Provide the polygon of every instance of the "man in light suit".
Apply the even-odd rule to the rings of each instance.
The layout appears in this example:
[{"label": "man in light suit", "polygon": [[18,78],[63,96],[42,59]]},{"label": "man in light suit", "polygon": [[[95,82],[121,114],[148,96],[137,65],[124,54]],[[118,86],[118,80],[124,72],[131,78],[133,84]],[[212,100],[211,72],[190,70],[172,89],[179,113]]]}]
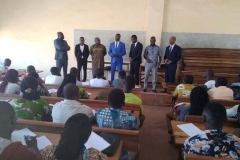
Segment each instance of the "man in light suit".
[{"label": "man in light suit", "polygon": [[63,74],[65,78],[67,74],[68,59],[68,56],[67,51],[71,50],[70,49],[69,45],[67,43],[64,39],[64,36],[62,32],[58,32],[57,34],[58,38],[54,40],[54,46],[56,51],[55,53],[56,67],[58,67],[60,72],[61,72],[61,68],[63,67]]},{"label": "man in light suit", "polygon": [[175,44],[176,38],[177,37],[171,37],[169,41],[170,45],[167,47],[166,48],[164,59],[165,67],[165,82],[168,83],[175,83],[175,78],[177,66],[178,61],[181,59],[181,47]]},{"label": "man in light suit", "polygon": [[112,42],[110,45],[108,53],[111,58],[111,83],[114,80],[116,68],[117,66],[118,72],[118,73],[122,71],[123,60],[122,55],[123,57],[126,53],[125,44],[122,42],[120,42],[121,35],[120,34],[116,34],[115,37],[115,42]]}]

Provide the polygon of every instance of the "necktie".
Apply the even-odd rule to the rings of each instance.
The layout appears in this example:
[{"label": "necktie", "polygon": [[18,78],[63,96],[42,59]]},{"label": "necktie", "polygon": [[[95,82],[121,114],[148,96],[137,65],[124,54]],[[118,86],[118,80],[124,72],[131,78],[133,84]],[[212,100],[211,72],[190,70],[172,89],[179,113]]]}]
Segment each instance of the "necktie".
[{"label": "necktie", "polygon": [[170,46],[169,49],[169,54],[171,52],[172,46]]}]

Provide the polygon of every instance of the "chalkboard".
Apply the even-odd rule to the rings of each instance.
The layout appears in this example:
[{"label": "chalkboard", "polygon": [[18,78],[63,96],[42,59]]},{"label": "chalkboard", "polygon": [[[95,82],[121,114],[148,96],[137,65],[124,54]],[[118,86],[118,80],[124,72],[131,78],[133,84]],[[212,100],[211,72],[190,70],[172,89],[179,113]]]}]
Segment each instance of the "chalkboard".
[{"label": "chalkboard", "polygon": [[[101,42],[107,49],[108,52],[110,44],[111,43],[115,41],[115,36],[117,33],[121,34],[121,40],[124,44],[125,42],[126,50],[126,55],[122,57],[125,62],[129,62],[129,52],[131,44],[131,37],[132,35],[136,35],[138,37],[138,41],[144,44],[145,40],[145,33],[147,32],[139,31],[128,31],[102,30],[89,30],[75,29],[74,32],[74,45],[79,44],[79,39],[80,37],[84,37],[85,41],[85,45],[86,43],[89,47],[90,49],[91,45],[95,44],[94,39],[95,41],[95,37],[99,37],[101,41]],[[105,57],[106,62],[111,60],[111,58],[108,54]],[[91,60],[91,57],[89,57],[89,60]],[[145,47],[144,45],[143,47]]]}]

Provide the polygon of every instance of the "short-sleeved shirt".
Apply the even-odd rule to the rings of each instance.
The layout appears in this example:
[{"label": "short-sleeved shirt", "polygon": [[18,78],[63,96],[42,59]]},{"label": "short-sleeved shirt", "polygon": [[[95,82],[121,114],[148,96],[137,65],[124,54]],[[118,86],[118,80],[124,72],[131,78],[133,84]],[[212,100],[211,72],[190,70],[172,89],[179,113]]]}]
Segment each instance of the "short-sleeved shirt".
[{"label": "short-sleeved shirt", "polygon": [[11,83],[9,81],[4,91],[5,94],[20,94],[20,86],[16,83]]},{"label": "short-sleeved shirt", "polygon": [[125,95],[125,103],[135,104],[140,106],[140,110],[142,114],[143,113],[142,100],[137,96],[132,93],[124,93]]},{"label": "short-sleeved shirt", "polygon": [[207,81],[204,85],[209,89],[215,88],[215,80],[211,80]]},{"label": "short-sleeved shirt", "polygon": [[173,96],[178,97],[178,96],[182,96],[189,97],[191,92],[191,90],[195,87],[191,84],[181,84],[177,86],[173,94]]},{"label": "short-sleeved shirt", "polygon": [[163,54],[159,46],[156,45],[152,46],[150,45],[146,47],[144,53],[144,57],[146,57],[152,61],[149,63],[146,61],[146,66],[157,66],[158,62],[158,58],[159,56],[163,56]]},{"label": "short-sleeved shirt", "polygon": [[240,159],[240,151],[239,153],[240,147],[240,138],[237,137],[231,134],[223,132],[222,130],[206,130],[205,133],[200,134],[192,137],[190,137],[185,141],[184,146],[184,153],[187,154],[205,155],[206,156],[220,157],[238,159]]},{"label": "short-sleeved shirt", "polygon": [[112,83],[114,87],[114,88],[118,88],[123,89],[125,81],[125,79],[117,79],[113,80],[113,83]]},{"label": "short-sleeved shirt", "polygon": [[210,98],[215,99],[231,100],[235,99],[234,98],[233,95],[234,97],[233,90],[229,88],[228,88],[225,86],[221,86],[219,87],[213,88],[208,91],[208,93],[210,97]]}]

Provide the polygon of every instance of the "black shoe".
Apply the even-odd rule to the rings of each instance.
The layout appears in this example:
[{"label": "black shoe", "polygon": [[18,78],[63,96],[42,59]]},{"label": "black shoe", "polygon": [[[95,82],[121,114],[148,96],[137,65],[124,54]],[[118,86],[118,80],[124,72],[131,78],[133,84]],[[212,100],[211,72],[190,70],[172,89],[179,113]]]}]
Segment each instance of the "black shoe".
[{"label": "black shoe", "polygon": [[143,92],[146,92],[148,90],[144,89],[143,88]]},{"label": "black shoe", "polygon": [[152,92],[157,93],[157,91],[156,90],[152,90]]},{"label": "black shoe", "polygon": [[165,90],[160,92],[162,93],[167,93],[167,89],[164,89]]}]

